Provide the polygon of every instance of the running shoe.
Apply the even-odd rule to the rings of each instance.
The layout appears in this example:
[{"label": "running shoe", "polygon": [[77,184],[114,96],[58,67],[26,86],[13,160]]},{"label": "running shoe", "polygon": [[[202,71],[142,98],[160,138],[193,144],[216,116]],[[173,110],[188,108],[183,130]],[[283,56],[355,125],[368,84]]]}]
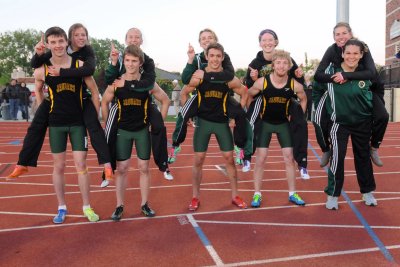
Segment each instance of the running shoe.
[{"label": "running shoe", "polygon": [[373,195],[372,192],[368,192],[370,193],[364,193],[362,199],[366,202],[364,203],[368,206],[377,206],[377,201]]},{"label": "running shoe", "polygon": [[155,215],[155,211],[150,208],[148,204],[148,202],[146,202],[141,208],[142,213],[147,217],[154,217]]},{"label": "running shoe", "polygon": [[301,167],[300,168],[300,175],[302,179],[306,180],[310,179],[310,174],[309,176],[307,168]]},{"label": "running shoe", "polygon": [[25,166],[23,166],[17,165],[14,169],[12,173],[6,177],[9,179],[13,179],[17,178],[21,175],[28,172],[28,168]]},{"label": "running shoe", "polygon": [[327,198],[326,207],[327,209],[332,210],[338,210],[338,197],[328,196]]},{"label": "running shoe", "polygon": [[115,221],[120,221],[122,217],[123,213],[124,206],[122,205],[121,205],[117,207],[111,217],[112,220]]},{"label": "running shoe", "polygon": [[262,196],[259,194],[254,194],[253,197],[253,201],[252,199],[251,206],[255,208],[256,208],[260,207],[262,199]]},{"label": "running shoe", "polygon": [[197,198],[193,197],[189,206],[189,211],[195,211],[199,208],[200,204],[200,200]]},{"label": "running shoe", "polygon": [[169,172],[168,170],[163,173],[164,174],[164,178],[169,181],[172,181],[174,178],[170,171]]},{"label": "running shoe", "polygon": [[101,185],[100,184],[101,188],[104,188],[108,186],[109,184],[109,180],[102,180]]},{"label": "running shoe", "polygon": [[176,160],[176,158],[178,154],[181,150],[181,147],[179,146],[177,147],[172,147],[170,151],[170,153],[168,159],[168,163],[170,164],[175,162]]},{"label": "running shoe", "polygon": [[242,172],[249,172],[251,169],[251,164],[249,160],[243,160]]},{"label": "running shoe", "polygon": [[58,213],[53,219],[53,223],[56,224],[62,224],[65,220],[65,218],[67,214],[67,210],[63,209],[59,209],[58,212]]},{"label": "running shoe", "polygon": [[370,152],[371,156],[370,156],[372,161],[376,166],[381,167],[383,166],[383,163],[380,158],[378,153],[378,149],[374,148],[371,147]]},{"label": "running shoe", "polygon": [[86,208],[83,212],[85,217],[87,217],[87,219],[91,222],[95,222],[99,221],[99,217],[94,211],[92,208]]},{"label": "running shoe", "polygon": [[242,163],[241,150],[241,149],[235,145],[234,147],[235,157],[235,164],[238,165],[242,165],[243,161]]},{"label": "running shoe", "polygon": [[294,195],[289,196],[289,201],[297,205],[299,205],[304,206],[305,204],[305,203],[297,193],[292,194]]},{"label": "running shoe", "polygon": [[233,204],[242,209],[246,209],[247,208],[247,204],[245,203],[241,197],[237,196],[232,200],[232,204]]}]

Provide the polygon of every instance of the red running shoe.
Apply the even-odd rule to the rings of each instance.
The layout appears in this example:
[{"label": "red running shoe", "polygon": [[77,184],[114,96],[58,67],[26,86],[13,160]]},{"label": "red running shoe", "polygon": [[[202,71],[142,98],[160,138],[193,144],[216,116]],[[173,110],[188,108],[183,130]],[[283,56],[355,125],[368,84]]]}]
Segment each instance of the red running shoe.
[{"label": "red running shoe", "polygon": [[196,211],[198,208],[200,204],[200,202],[198,198],[193,197],[189,206],[189,211]]},{"label": "red running shoe", "polygon": [[23,166],[17,165],[11,174],[6,177],[9,179],[13,179],[17,178],[21,175],[28,172],[28,168],[25,166]]},{"label": "red running shoe", "polygon": [[238,196],[237,196],[232,200],[232,204],[233,204],[242,209],[246,209],[247,208],[247,204],[243,201],[243,199]]}]

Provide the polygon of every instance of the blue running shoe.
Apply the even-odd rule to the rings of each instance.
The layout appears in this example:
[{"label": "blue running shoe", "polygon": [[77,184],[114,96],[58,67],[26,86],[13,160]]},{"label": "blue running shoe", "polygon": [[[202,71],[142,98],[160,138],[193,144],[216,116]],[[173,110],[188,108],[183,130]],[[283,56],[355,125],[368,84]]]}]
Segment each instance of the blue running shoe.
[{"label": "blue running shoe", "polygon": [[57,211],[59,212],[58,213],[53,219],[53,223],[56,224],[60,224],[64,222],[65,221],[66,213],[67,215],[67,210],[61,209]]},{"label": "blue running shoe", "polygon": [[260,207],[262,199],[262,196],[258,194],[254,194],[253,199],[251,203],[251,206],[254,208],[256,208]]},{"label": "blue running shoe", "polygon": [[297,205],[305,206],[304,205],[306,204],[297,193],[292,194],[294,195],[289,196],[289,201]]}]

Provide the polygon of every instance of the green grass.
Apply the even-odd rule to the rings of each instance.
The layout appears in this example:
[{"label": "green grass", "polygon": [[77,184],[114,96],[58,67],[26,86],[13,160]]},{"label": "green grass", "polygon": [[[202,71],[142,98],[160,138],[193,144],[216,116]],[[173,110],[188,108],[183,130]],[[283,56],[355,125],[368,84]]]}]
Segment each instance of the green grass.
[{"label": "green grass", "polygon": [[175,115],[167,115],[166,119],[164,120],[167,122],[176,122],[176,118],[175,117],[174,119]]}]

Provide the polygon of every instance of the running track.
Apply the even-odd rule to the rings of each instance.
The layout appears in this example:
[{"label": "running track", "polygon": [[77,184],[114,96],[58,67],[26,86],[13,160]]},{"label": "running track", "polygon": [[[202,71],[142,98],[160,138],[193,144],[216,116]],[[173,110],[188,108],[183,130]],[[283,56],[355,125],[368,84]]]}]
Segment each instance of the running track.
[{"label": "running track", "polygon": [[[29,173],[9,182],[6,177],[14,167],[28,123],[24,122],[0,122],[0,266],[213,266],[217,265],[234,266],[399,266],[400,260],[400,168],[399,164],[400,146],[400,136],[399,123],[390,123],[380,153],[385,167],[374,169],[377,186],[375,196],[378,200],[378,207],[368,207],[362,202],[355,176],[352,154],[349,146],[346,162],[345,191],[340,199],[338,211],[325,210],[326,195],[322,192],[326,182],[326,171],[319,167],[319,151],[310,123],[309,162],[310,180],[297,179],[297,191],[308,204],[304,207],[298,207],[288,203],[283,159],[276,138],[272,143],[264,175],[262,208],[239,210],[230,203],[229,183],[223,172],[223,165],[215,139],[211,142],[204,169],[201,193],[201,206],[196,213],[188,213],[187,207],[191,198],[191,166],[193,162],[192,139],[193,129],[189,129],[188,138],[176,162],[171,167],[175,180],[168,182],[151,162],[152,184],[150,203],[157,213],[155,218],[144,218],[140,213],[140,202],[139,181],[136,160],[131,167],[123,220],[115,223],[109,219],[115,207],[115,194],[113,185],[103,189],[99,187],[101,171],[93,149],[89,149],[88,160],[91,177],[91,205],[101,217],[101,222],[90,223],[82,216],[80,195],[72,159],[69,153],[66,172],[68,216],[64,224],[55,226],[52,222],[57,206],[51,178],[52,161],[47,138],[39,160],[39,168],[30,168]],[[240,194],[249,204],[253,193],[252,172],[242,173],[238,166]],[[167,126],[170,138],[174,125],[170,122]]]}]

